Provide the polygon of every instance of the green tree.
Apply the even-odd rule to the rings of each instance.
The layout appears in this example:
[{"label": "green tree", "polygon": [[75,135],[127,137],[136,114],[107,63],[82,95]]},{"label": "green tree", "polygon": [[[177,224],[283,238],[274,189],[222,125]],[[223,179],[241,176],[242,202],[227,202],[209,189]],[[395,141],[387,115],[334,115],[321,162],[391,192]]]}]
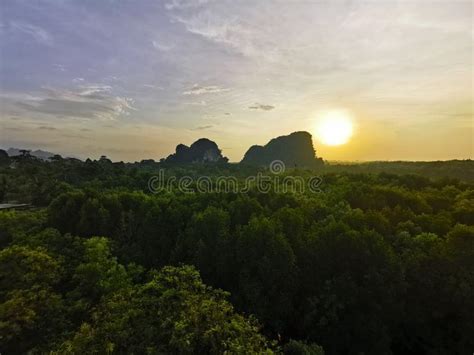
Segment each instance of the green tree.
[{"label": "green tree", "polygon": [[61,295],[55,292],[54,285],[59,282],[60,267],[59,263],[46,253],[44,249],[31,249],[20,246],[13,246],[0,251],[0,338],[2,345],[2,351],[9,353],[20,353],[35,349],[39,351],[47,349],[50,345],[66,326],[66,309]]},{"label": "green tree", "polygon": [[114,292],[120,289],[130,287],[131,280],[124,265],[119,264],[116,258],[112,256],[110,248],[110,243],[108,239],[103,237],[94,237],[84,241],[84,254],[82,258],[82,262],[77,267],[72,277],[72,281],[76,286],[71,295],[85,302],[85,307],[88,307],[99,301],[101,297]]},{"label": "green tree", "polygon": [[253,218],[247,226],[243,227],[237,240],[235,277],[238,281],[231,290],[237,304],[254,314],[275,332],[284,330],[287,319],[293,315],[292,300],[294,292],[296,269],[296,259],[290,244],[279,230],[277,225],[268,219],[264,218]]},{"label": "green tree", "polygon": [[291,340],[286,344],[284,345],[283,350],[284,355],[324,355],[325,353],[322,347],[316,344],[312,343],[308,344],[302,341]]},{"label": "green tree", "polygon": [[160,353],[205,354],[240,353],[273,353],[267,340],[258,333],[258,327],[255,320],[245,318],[235,313],[232,306],[226,301],[228,294],[222,291],[212,289],[203,284],[196,269],[188,266],[178,267],[166,267],[154,274],[152,280],[146,284],[120,290],[106,298],[97,309],[92,318],[92,323],[84,323],[72,338],[64,343],[58,351],[62,353]]},{"label": "green tree", "polygon": [[398,323],[403,304],[401,301],[404,291],[402,270],[394,252],[381,236],[371,231],[359,232],[352,230],[342,223],[331,222],[325,226],[314,231],[314,236],[307,246],[307,254],[301,266],[302,272],[301,292],[304,298],[300,312],[302,331],[310,340],[322,345],[327,352],[334,353],[358,354],[359,353],[374,354],[390,353],[392,334]]}]

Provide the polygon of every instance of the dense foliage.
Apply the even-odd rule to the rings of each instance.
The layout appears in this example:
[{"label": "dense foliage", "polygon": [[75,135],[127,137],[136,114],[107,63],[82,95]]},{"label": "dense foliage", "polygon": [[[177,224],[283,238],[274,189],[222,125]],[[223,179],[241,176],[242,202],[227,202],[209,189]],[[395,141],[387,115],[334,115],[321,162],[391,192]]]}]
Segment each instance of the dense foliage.
[{"label": "dense foliage", "polygon": [[[147,180],[159,167],[151,161],[138,164],[113,164],[109,161],[91,162],[58,159],[50,163],[20,159],[1,168],[3,199],[31,202],[38,207],[27,211],[0,211],[0,352],[8,354],[28,351],[66,353],[241,353],[284,352],[290,354],[328,354],[470,354],[474,349],[474,185],[452,178],[433,180],[421,175],[394,175],[386,173],[322,173],[322,193],[263,193],[252,189],[247,193],[184,193],[177,190],[153,194],[147,193]],[[249,167],[191,165],[187,167],[166,167],[169,174],[197,176],[202,175],[236,174],[239,179],[256,172]],[[310,177],[315,172],[294,170],[286,173]],[[472,171],[472,163],[465,166]]]}]

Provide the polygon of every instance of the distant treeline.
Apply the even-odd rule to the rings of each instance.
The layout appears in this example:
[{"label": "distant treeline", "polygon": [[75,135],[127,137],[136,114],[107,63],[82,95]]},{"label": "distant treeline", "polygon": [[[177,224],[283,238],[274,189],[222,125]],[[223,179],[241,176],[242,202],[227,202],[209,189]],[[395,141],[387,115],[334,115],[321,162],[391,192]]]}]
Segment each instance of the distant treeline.
[{"label": "distant treeline", "polygon": [[[55,196],[71,187],[117,188],[118,187],[149,192],[148,185],[150,178],[159,174],[161,169],[167,177],[178,177],[189,176],[196,179],[202,176],[213,178],[221,176],[233,176],[240,180],[260,174],[273,175],[268,166],[257,166],[241,163],[200,163],[178,164],[163,162],[156,162],[150,159],[135,163],[113,162],[105,157],[98,160],[81,160],[56,156],[49,162],[30,157],[0,159],[0,201],[30,203],[40,206],[46,206]],[[432,179],[442,184],[463,182],[474,183],[474,160],[453,160],[435,162],[376,162],[345,164],[339,163],[327,163],[312,169],[287,166],[285,171],[281,176],[297,176],[306,179],[316,175],[322,177],[323,181],[330,179],[330,175],[337,174],[399,176],[407,186],[422,186]]]},{"label": "distant treeline", "polygon": [[474,182],[474,160],[450,160],[448,161],[429,161],[425,162],[397,161],[384,161],[362,162],[353,163],[335,162],[327,162],[324,167],[324,172],[329,172],[366,173],[386,173],[403,175],[404,174],[416,174],[432,178],[453,178],[465,181]]}]

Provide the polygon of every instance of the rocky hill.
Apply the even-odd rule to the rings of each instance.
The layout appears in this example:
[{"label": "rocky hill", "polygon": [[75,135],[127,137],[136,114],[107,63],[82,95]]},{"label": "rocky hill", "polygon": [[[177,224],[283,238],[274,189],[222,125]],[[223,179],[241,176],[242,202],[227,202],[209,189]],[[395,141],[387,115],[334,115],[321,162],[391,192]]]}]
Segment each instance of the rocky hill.
[{"label": "rocky hill", "polygon": [[280,160],[284,162],[287,167],[315,167],[323,164],[322,159],[316,157],[312,141],[312,137],[310,133],[303,131],[299,131],[286,136],[282,136],[272,139],[264,146],[254,145],[247,151],[241,163],[253,165],[268,165],[275,160]]},{"label": "rocky hill", "polygon": [[222,155],[221,151],[218,147],[216,143],[206,138],[201,138],[195,142],[189,147],[183,144],[179,144],[176,148],[176,152],[170,155],[166,158],[165,162],[170,163],[209,163],[226,162],[229,160]]}]

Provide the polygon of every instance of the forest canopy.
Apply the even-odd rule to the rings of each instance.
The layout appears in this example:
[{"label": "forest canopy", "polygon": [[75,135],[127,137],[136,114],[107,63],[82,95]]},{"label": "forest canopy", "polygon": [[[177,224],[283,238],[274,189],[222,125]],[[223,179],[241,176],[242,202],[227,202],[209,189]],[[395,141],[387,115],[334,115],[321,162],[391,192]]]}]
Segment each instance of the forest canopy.
[{"label": "forest canopy", "polygon": [[[183,193],[179,189],[153,194],[147,190],[147,180],[161,168],[166,168],[168,174],[198,176],[205,172],[211,177],[234,174],[240,179],[263,170],[256,167],[236,167],[230,164],[166,166],[151,162],[133,164],[113,163],[107,160],[83,162],[59,158],[50,162],[27,158],[0,167],[1,196],[4,203],[14,201],[32,204],[27,210],[0,210],[0,349],[4,353],[177,353],[398,354],[465,354],[474,349],[474,226],[474,185],[453,167],[462,164],[472,170],[471,162],[448,162],[424,174],[393,174],[379,171],[381,164],[373,166],[376,171],[334,171],[326,166],[318,170],[291,169],[284,172],[308,178],[321,174],[321,192],[260,192],[252,189],[246,193],[219,192]],[[450,172],[447,177],[433,178],[441,170]]]}]

